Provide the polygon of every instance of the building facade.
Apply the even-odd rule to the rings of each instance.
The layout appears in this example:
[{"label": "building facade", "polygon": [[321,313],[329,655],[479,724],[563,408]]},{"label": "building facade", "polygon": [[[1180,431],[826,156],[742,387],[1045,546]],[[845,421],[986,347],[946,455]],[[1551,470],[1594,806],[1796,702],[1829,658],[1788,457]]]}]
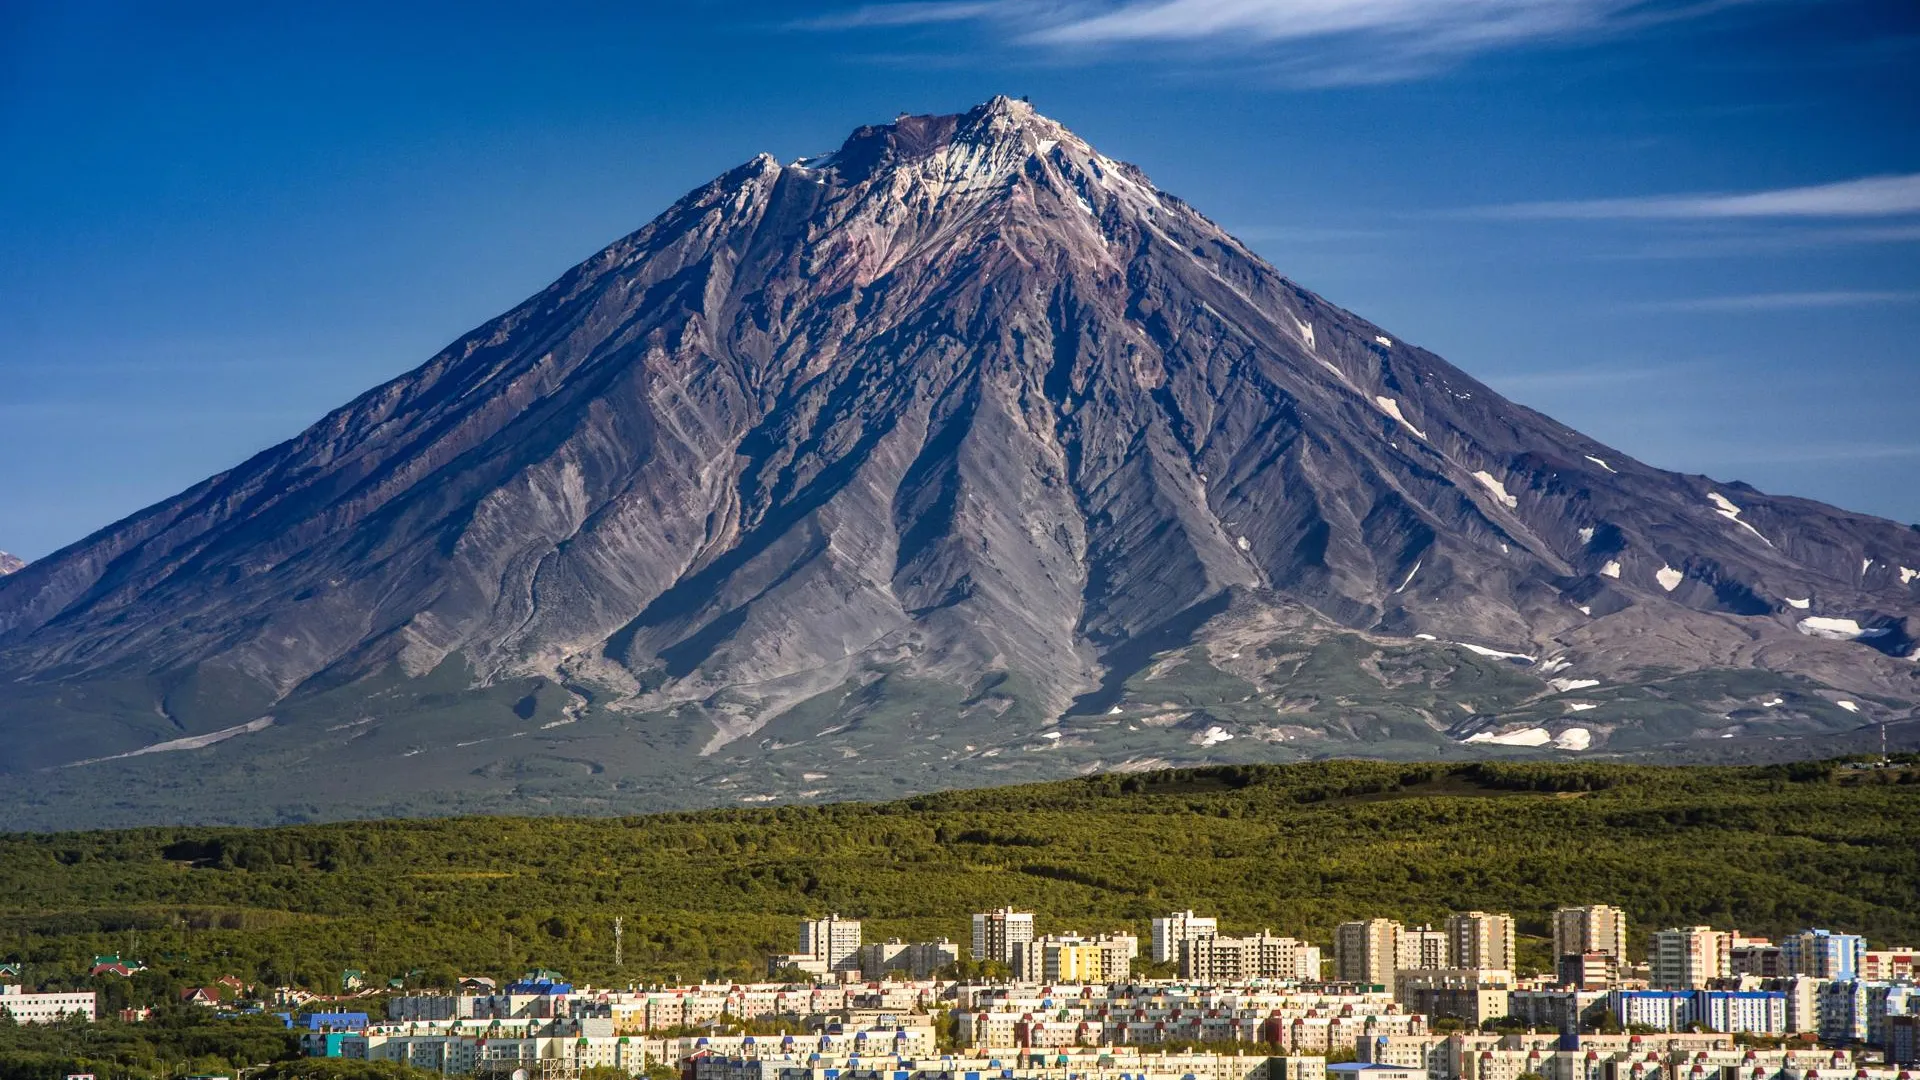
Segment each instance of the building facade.
[{"label": "building facade", "polygon": [[1622,960],[1627,956],[1627,917],[1620,908],[1607,905],[1588,905],[1558,908],[1552,916],[1554,958],[1589,953],[1603,953]]},{"label": "building facade", "polygon": [[972,916],[971,956],[975,961],[990,961],[1013,965],[1017,949],[1034,938],[1034,915],[1029,912],[1017,912],[1008,907],[986,913],[977,913]]},{"label": "building facade", "polygon": [[1179,961],[1179,943],[1196,937],[1218,935],[1217,918],[1198,916],[1191,910],[1153,919],[1151,933],[1151,960],[1156,963],[1171,963]]},{"label": "building facade", "polygon": [[1514,960],[1514,924],[1510,915],[1473,911],[1450,916],[1445,924],[1449,947],[1451,967],[1459,969],[1512,969]]}]

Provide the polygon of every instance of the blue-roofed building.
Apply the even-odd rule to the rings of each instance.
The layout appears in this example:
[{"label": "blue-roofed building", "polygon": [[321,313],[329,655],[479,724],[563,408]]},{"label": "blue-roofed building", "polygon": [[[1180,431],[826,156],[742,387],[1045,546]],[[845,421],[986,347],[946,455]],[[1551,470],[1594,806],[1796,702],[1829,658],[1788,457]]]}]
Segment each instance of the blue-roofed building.
[{"label": "blue-roofed building", "polygon": [[369,1023],[369,1014],[362,1012],[323,1012],[306,1014],[300,1020],[309,1031],[319,1032],[328,1031],[364,1031]]},{"label": "blue-roofed building", "polygon": [[1860,977],[1866,946],[1865,939],[1858,935],[1837,933],[1823,929],[1811,929],[1804,932],[1786,937],[1781,945],[1784,965],[1791,973],[1836,980],[1854,979]]}]

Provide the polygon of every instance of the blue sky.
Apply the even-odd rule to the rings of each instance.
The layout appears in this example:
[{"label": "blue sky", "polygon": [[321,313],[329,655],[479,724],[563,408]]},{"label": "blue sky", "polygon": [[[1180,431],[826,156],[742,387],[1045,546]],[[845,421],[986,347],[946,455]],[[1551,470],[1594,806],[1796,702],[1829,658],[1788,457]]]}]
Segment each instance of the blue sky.
[{"label": "blue sky", "polygon": [[1502,391],[1649,462],[1920,522],[1920,9],[1903,0],[963,0],[886,4],[168,4],[14,0],[0,8],[0,546],[36,558],[271,445],[527,295],[704,180],[764,149],[787,159],[831,148],[854,126],[912,112],[955,112],[999,92],[1020,95],[1219,220],[1297,281],[1454,361]]}]

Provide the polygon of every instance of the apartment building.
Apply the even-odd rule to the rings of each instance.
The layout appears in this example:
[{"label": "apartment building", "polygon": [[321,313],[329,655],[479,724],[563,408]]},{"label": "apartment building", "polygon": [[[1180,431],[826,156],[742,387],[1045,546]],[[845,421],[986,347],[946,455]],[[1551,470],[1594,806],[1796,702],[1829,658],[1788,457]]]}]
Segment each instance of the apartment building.
[{"label": "apartment building", "polygon": [[68,1017],[78,1016],[90,1021],[97,1019],[97,995],[95,991],[69,992],[31,993],[14,984],[0,985],[0,1011],[12,1017],[13,1022],[20,1024],[52,1023]]},{"label": "apartment building", "polygon": [[1198,937],[1218,935],[1217,918],[1197,916],[1191,909],[1151,920],[1151,958],[1154,963],[1178,963],[1180,943]]},{"label": "apartment building", "polygon": [[1860,978],[1866,943],[1859,935],[1835,933],[1824,929],[1811,929],[1786,937],[1781,943],[1783,959],[1789,973],[1829,979],[1842,980]]},{"label": "apartment building", "polygon": [[1399,962],[1404,927],[1397,921],[1381,918],[1341,923],[1335,929],[1333,945],[1334,979],[1338,981],[1380,986],[1391,992],[1396,968]]},{"label": "apartment building", "polygon": [[1394,998],[1407,1012],[1437,1017],[1452,1017],[1466,1021],[1475,1028],[1487,1021],[1508,1015],[1513,978],[1507,969],[1452,968],[1432,970],[1404,970],[1396,973]]},{"label": "apartment building", "polygon": [[1514,965],[1515,952],[1513,919],[1509,915],[1473,911],[1450,916],[1444,924],[1449,946],[1449,963],[1453,969],[1511,969]]},{"label": "apartment building", "polygon": [[1627,957],[1627,917],[1620,908],[1607,905],[1589,905],[1556,908],[1552,918],[1553,955],[1556,959],[1571,955],[1599,953],[1622,959]]},{"label": "apartment building", "polygon": [[1437,970],[1452,966],[1450,941],[1446,932],[1424,924],[1418,927],[1403,929],[1399,935],[1398,955],[1395,964],[1396,970]]},{"label": "apartment building", "polygon": [[1012,965],[1017,949],[1034,938],[1034,914],[1029,912],[1017,912],[1008,907],[986,913],[977,913],[972,916],[971,957],[977,961],[992,961]]},{"label": "apartment building", "polygon": [[1130,974],[1132,962],[1138,955],[1138,939],[1131,934],[1109,934],[1086,939],[1077,935],[1047,936],[1022,943],[1013,954],[1013,974],[1016,979],[1029,982],[1098,984],[1124,981]]},{"label": "apartment building", "polygon": [[1711,980],[1730,977],[1732,934],[1705,926],[1659,930],[1651,936],[1650,963],[1650,981],[1655,988],[1674,990],[1703,989]]},{"label": "apartment building", "polygon": [[1180,956],[1180,976],[1185,979],[1228,984],[1260,980],[1318,981],[1321,977],[1321,954],[1319,948],[1289,937],[1277,936],[1265,930],[1256,935],[1241,937],[1212,936],[1192,939],[1182,944]]},{"label": "apartment building", "polygon": [[896,939],[864,945],[860,948],[858,966],[863,978],[872,981],[884,979],[890,974],[899,973],[912,980],[925,980],[959,960],[958,945],[942,937],[938,941],[909,943]]},{"label": "apartment building", "polygon": [[818,958],[829,971],[850,970],[859,967],[859,954],[862,943],[862,926],[858,919],[844,919],[835,912],[823,919],[802,921],[799,933],[799,954]]}]

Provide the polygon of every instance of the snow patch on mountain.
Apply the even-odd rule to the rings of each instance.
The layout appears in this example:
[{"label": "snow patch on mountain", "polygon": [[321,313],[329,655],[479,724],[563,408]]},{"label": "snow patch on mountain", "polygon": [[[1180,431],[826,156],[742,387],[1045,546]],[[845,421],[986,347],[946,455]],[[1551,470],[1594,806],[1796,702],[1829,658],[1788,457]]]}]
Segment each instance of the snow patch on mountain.
[{"label": "snow patch on mountain", "polygon": [[1425,433],[1415,426],[1404,417],[1396,400],[1385,396],[1376,396],[1374,400],[1381,410],[1404,426],[1411,432],[1422,439],[1426,439]]},{"label": "snow patch on mountain", "polygon": [[1802,634],[1829,640],[1857,640],[1880,637],[1890,632],[1887,628],[1862,628],[1855,619],[1831,617],[1809,617],[1798,622],[1797,627]]},{"label": "snow patch on mountain", "polygon": [[1492,492],[1500,501],[1510,508],[1518,508],[1518,497],[1509,494],[1503,482],[1484,470],[1474,471],[1473,476]]}]

